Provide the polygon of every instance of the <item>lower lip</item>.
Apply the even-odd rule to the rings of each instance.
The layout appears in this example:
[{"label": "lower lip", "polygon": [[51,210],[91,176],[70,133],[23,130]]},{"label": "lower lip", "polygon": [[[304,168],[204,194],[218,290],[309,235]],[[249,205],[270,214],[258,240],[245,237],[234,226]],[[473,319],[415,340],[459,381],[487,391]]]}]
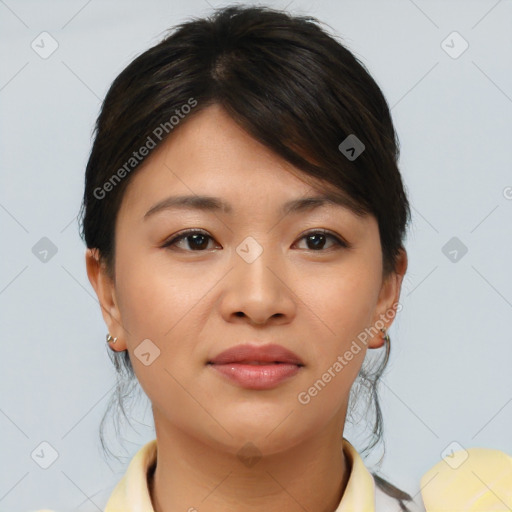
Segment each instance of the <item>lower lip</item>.
[{"label": "lower lip", "polygon": [[249,389],[270,389],[276,386],[285,380],[299,373],[300,367],[294,364],[283,363],[263,365],[256,365],[237,363],[230,363],[228,364],[210,364],[211,367],[229,379],[242,387]]}]

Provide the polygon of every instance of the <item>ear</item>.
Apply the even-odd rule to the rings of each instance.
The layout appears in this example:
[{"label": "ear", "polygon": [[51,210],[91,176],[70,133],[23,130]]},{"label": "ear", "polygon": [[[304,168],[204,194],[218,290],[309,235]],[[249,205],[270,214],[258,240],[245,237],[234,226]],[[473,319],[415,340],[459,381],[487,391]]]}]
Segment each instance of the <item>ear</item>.
[{"label": "ear", "polygon": [[112,279],[108,276],[105,266],[100,262],[98,249],[87,249],[85,255],[87,272],[89,280],[97,295],[101,308],[102,315],[105,322],[111,335],[118,338],[116,344],[110,344],[111,348],[116,351],[121,351],[126,350],[125,331],[121,322],[121,315],[118,306],[115,293],[115,284]]},{"label": "ear", "polygon": [[[396,315],[396,306],[399,301],[403,279],[407,269],[408,261],[406,250],[402,248],[399,253],[394,271],[383,281],[376,308],[374,317],[371,325],[375,326],[378,321],[378,325],[384,323],[384,327],[387,331],[392,323]],[[379,348],[383,346],[385,342],[383,333],[380,332],[372,337],[368,344],[368,348]]]}]

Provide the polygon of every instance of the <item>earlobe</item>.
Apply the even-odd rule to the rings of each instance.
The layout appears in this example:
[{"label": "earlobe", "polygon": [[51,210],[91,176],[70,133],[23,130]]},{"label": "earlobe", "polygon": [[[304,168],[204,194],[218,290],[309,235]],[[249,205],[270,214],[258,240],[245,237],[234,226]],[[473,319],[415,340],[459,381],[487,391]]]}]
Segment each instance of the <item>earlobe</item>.
[{"label": "earlobe", "polygon": [[385,345],[386,341],[387,332],[386,327],[385,327],[381,329],[377,329],[378,333],[371,337],[369,342],[368,343],[368,348],[371,349],[377,349],[382,347]]},{"label": "earlobe", "polygon": [[98,249],[91,249],[87,248],[85,255],[87,274],[90,282],[96,293],[101,309],[101,313],[110,333],[113,337],[118,338],[116,345],[116,350],[124,350],[124,330],[121,323],[121,317],[115,296],[115,286],[113,282],[99,258],[99,254]]}]

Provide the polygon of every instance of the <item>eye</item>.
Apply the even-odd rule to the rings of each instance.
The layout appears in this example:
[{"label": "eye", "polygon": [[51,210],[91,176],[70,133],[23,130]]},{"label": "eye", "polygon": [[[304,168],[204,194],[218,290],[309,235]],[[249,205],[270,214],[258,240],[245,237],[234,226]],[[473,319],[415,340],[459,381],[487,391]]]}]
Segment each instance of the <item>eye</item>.
[{"label": "eye", "polygon": [[300,240],[305,239],[307,244],[312,245],[308,249],[318,252],[326,252],[321,250],[324,249],[326,239],[330,239],[334,241],[334,248],[338,247],[342,247],[349,248],[349,244],[340,238],[330,233],[326,230],[315,230],[305,234]]},{"label": "eye", "polygon": [[[207,232],[195,229],[191,229],[182,232],[164,243],[163,248],[167,248],[178,247],[178,244],[186,240],[188,241],[188,251],[201,252],[208,248],[208,241],[213,239]],[[308,245],[307,250],[312,250],[316,252],[323,252],[326,243],[326,239],[331,239],[334,243],[333,248],[340,247],[350,248],[349,244],[337,236],[328,232],[327,230],[315,230],[305,234],[299,240],[305,239]]]},{"label": "eye", "polygon": [[192,249],[192,251],[201,251],[207,248],[208,243],[208,239],[213,240],[213,238],[204,231],[200,230],[191,230],[193,229],[182,232],[165,243],[162,247],[165,248],[175,246],[177,247],[179,242],[183,240],[188,240],[188,247]]}]

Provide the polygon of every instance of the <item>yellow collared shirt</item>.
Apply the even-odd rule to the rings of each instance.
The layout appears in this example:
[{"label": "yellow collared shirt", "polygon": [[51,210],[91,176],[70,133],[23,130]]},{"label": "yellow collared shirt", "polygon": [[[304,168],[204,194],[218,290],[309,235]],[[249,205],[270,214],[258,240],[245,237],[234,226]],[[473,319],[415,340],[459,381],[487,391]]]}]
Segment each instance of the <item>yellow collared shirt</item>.
[{"label": "yellow collared shirt", "polygon": [[[469,448],[462,453],[456,452],[452,457],[464,457],[464,461],[458,465],[456,459],[452,459],[449,464],[443,459],[426,472],[421,479],[421,496],[416,496],[413,502],[403,501],[411,512],[457,512],[461,511],[476,512],[512,511],[512,457],[501,451],[481,448]],[[156,461],[158,440],[154,439],[143,446],[133,457],[124,475],[115,487],[108,500],[104,512],[154,512],[152,505],[147,482],[147,473],[150,466]],[[351,462],[351,471],[345,492],[335,512],[397,512],[401,510],[398,502],[376,487],[374,479],[357,451],[348,440],[343,439],[343,450]],[[36,512],[53,512],[45,509]]]}]

